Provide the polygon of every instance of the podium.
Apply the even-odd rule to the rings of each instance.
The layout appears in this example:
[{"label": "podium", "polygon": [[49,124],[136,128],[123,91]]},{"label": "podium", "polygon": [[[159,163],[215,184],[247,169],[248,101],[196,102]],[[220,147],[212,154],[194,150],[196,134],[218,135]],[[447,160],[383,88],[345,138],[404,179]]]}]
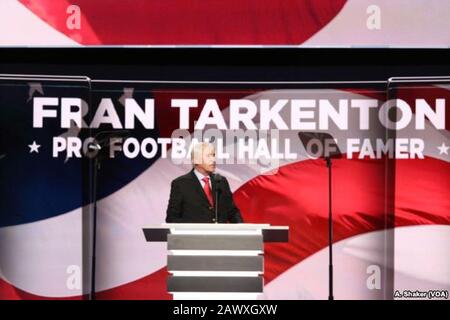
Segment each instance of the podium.
[{"label": "podium", "polygon": [[230,299],[235,300],[243,299],[247,300],[258,299],[263,292],[264,278],[264,242],[288,242],[289,226],[271,226],[267,224],[209,224],[205,223],[193,224],[172,223],[145,227],[143,230],[146,241],[153,242],[167,242],[167,267],[169,274],[167,281],[167,289],[174,299],[193,300],[213,300],[217,299],[224,300]]}]

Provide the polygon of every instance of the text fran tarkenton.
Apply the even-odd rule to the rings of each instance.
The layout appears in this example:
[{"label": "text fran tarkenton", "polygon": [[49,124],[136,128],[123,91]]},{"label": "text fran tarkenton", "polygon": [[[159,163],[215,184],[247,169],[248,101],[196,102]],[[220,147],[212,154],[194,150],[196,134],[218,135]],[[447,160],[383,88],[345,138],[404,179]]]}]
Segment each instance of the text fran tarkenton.
[{"label": "text fran tarkenton", "polygon": [[[442,98],[431,101],[416,98],[414,107],[400,99],[394,99],[383,102],[375,99],[340,99],[333,101],[325,99],[261,99],[256,101],[244,99],[229,99],[227,111],[222,111],[216,99],[208,99],[200,106],[198,99],[172,99],[170,107],[174,110],[174,130],[171,137],[147,137],[138,139],[132,136],[132,128],[155,129],[155,99],[136,100],[131,98],[125,99],[121,112],[110,97],[101,99],[89,123],[86,122],[89,107],[81,98],[34,97],[33,102],[33,128],[43,128],[50,123],[53,127],[57,124],[61,129],[80,128],[89,128],[94,131],[123,129],[130,130],[131,136],[123,137],[111,137],[109,143],[109,157],[114,158],[120,151],[128,158],[134,158],[140,155],[146,158],[170,158],[177,163],[188,161],[193,141],[212,141],[216,146],[217,163],[234,163],[238,161],[250,161],[294,160],[302,156],[302,150],[306,150],[308,156],[321,155],[331,152],[336,145],[347,154],[347,158],[360,158],[369,157],[375,159],[385,157],[403,159],[424,157],[425,142],[422,138],[426,129],[445,130],[446,100]],[[87,146],[95,140],[92,136],[83,140],[77,136],[61,136],[52,137],[52,156],[65,158],[80,157],[87,154]],[[334,141],[325,141],[325,145],[320,144],[318,140],[312,139],[308,145],[300,147],[297,133],[301,131],[330,132]],[[396,139],[386,138],[386,130],[396,130]],[[200,115],[193,120],[191,110],[201,108]],[[398,111],[392,120],[392,110]],[[45,145],[44,140],[38,143]]]}]

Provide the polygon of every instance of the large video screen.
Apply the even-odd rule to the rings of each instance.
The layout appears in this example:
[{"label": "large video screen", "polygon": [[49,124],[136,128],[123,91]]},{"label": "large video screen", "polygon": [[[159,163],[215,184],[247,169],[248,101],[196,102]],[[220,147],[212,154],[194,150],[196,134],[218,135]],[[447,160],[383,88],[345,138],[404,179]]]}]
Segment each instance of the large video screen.
[{"label": "large video screen", "polygon": [[[313,53],[266,65],[258,62],[244,66],[251,56],[248,52],[239,62],[239,51],[225,50],[216,58],[232,55],[235,63],[220,61],[201,65],[201,52],[195,63],[174,61],[169,49],[164,61],[151,61],[151,52],[141,49],[133,61],[110,56],[103,65],[97,62],[106,50],[92,51],[70,61],[50,49],[44,64],[22,57],[1,62],[0,88],[0,299],[86,299],[94,295],[96,299],[209,299],[220,298],[276,300],[327,299],[405,299],[424,292],[441,296],[450,289],[449,118],[449,64],[411,65],[407,57],[401,64],[387,57],[383,65],[369,62],[376,52],[364,57],[335,51],[342,60],[307,63]],[[150,240],[145,230],[167,230],[167,240]],[[271,240],[268,233],[287,229],[287,239]],[[248,249],[253,238],[263,242],[256,253]],[[80,53],[72,48],[72,58]]]}]

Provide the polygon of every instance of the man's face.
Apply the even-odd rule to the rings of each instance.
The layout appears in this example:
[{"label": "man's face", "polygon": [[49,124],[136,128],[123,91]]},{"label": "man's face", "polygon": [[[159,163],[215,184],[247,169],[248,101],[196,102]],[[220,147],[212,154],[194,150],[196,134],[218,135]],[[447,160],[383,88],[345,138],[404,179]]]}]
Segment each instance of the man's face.
[{"label": "man's face", "polygon": [[197,166],[201,168],[209,174],[210,173],[214,172],[216,168],[216,164],[215,149],[212,147],[204,147],[202,151],[202,157],[201,161]]}]

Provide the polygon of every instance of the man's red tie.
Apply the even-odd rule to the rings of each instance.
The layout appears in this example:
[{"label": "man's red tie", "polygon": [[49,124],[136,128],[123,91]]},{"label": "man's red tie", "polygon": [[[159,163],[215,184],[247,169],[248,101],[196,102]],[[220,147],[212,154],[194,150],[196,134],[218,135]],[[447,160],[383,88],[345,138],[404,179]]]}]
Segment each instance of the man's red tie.
[{"label": "man's red tie", "polygon": [[209,182],[209,178],[210,177],[206,176],[202,178],[202,180],[204,183],[204,191],[207,198],[211,206],[213,206],[213,200],[212,193]]}]

